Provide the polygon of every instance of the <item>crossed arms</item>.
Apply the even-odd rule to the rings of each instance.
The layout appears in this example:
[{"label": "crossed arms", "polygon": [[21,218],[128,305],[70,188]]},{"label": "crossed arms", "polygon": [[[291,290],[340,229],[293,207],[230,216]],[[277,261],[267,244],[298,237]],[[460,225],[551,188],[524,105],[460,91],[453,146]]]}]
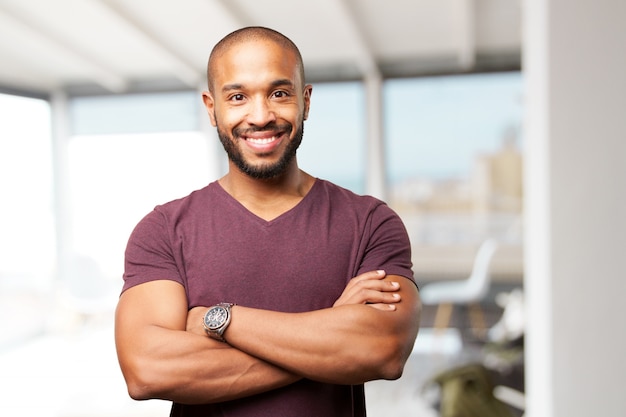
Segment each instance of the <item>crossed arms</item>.
[{"label": "crossed arms", "polygon": [[416,286],[406,278],[373,271],[354,277],[331,308],[302,313],[284,313],[233,306],[232,320],[224,335],[229,344],[209,339],[202,328],[202,317],[207,307],[197,307],[188,311],[185,290],[180,284],[169,280],[153,281],[129,289],[121,295],[116,313],[115,334],[118,357],[131,397],[138,400],[156,398],[191,404],[218,402],[242,398],[288,385],[302,378],[337,384],[357,384],[376,379],[395,379],[400,377],[418,331],[421,306]]}]

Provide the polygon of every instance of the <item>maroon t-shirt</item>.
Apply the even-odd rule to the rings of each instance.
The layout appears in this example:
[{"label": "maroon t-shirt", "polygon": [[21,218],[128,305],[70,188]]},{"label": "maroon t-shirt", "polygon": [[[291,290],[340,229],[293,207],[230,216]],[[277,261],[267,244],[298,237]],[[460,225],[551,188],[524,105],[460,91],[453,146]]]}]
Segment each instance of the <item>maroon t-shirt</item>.
[{"label": "maroon t-shirt", "polygon": [[[331,307],[350,279],[364,272],[383,268],[388,274],[404,276],[413,280],[410,245],[407,233],[399,217],[384,203],[372,197],[360,196],[319,178],[298,205],[271,221],[266,221],[253,214],[232,197],[216,182],[183,198],[157,207],[140,222],[131,235],[126,252],[124,289],[153,280],[173,280],[183,285],[186,290],[189,307],[229,302],[248,307],[287,312],[299,312]],[[283,416],[314,417],[365,416],[363,386],[345,386],[302,380],[289,386],[241,400],[203,406],[174,404],[171,416],[278,417]]]}]

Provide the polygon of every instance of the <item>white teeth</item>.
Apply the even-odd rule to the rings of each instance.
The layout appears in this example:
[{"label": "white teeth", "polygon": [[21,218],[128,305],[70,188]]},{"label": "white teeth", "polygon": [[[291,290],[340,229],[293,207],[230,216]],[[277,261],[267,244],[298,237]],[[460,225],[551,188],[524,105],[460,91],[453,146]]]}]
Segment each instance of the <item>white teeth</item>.
[{"label": "white teeth", "polygon": [[260,139],[254,138],[247,138],[248,141],[258,144],[266,144],[276,140],[276,137],[273,137],[269,138],[258,138]]}]

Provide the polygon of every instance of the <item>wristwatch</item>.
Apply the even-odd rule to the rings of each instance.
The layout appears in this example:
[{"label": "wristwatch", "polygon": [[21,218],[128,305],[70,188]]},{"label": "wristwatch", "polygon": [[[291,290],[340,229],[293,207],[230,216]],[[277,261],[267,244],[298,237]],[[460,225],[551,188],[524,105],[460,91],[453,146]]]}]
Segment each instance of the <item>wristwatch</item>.
[{"label": "wristwatch", "polygon": [[203,326],[208,336],[219,341],[226,342],[223,335],[231,320],[231,307],[235,304],[229,303],[220,303],[209,308],[205,314],[203,320]]}]

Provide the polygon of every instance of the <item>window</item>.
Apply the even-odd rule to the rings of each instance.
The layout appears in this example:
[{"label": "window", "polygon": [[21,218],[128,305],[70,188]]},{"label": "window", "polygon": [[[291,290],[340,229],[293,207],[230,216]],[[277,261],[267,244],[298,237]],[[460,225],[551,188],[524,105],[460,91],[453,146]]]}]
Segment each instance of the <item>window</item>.
[{"label": "window", "polygon": [[[498,254],[500,259],[511,254],[505,262],[496,263],[496,273],[521,275],[522,262],[521,251],[522,169],[522,78],[519,72],[505,73],[431,77],[386,81],[384,93],[386,148],[389,184],[389,203],[402,217],[407,227],[413,246],[416,275],[429,276],[454,271],[457,262],[457,271],[467,271],[476,246],[487,237],[496,237],[514,247],[512,252],[506,247]],[[436,253],[433,248],[444,248]]]},{"label": "window", "polygon": [[358,193],[363,193],[365,189],[365,162],[366,154],[365,109],[363,85],[354,81],[353,83],[322,83],[314,85],[311,100],[311,107],[308,120],[305,122],[303,142],[298,153],[298,161],[301,168],[316,177],[328,180]]},{"label": "window", "polygon": [[50,128],[50,109],[48,103],[43,100],[0,94],[0,113],[11,117],[4,117],[0,127],[0,192],[3,202],[0,208],[0,228],[2,236],[0,240],[0,287],[12,287],[42,289],[50,284],[55,264],[55,238],[52,188],[53,184],[52,155]]},{"label": "window", "polygon": [[123,271],[123,257],[127,240],[137,222],[157,205],[183,196],[209,183],[209,157],[207,139],[199,132],[173,132],[166,133],[126,134],[91,136],[74,136],[69,143],[69,173],[72,219],[71,238],[75,251],[96,261],[105,275],[121,287],[121,278]]}]

